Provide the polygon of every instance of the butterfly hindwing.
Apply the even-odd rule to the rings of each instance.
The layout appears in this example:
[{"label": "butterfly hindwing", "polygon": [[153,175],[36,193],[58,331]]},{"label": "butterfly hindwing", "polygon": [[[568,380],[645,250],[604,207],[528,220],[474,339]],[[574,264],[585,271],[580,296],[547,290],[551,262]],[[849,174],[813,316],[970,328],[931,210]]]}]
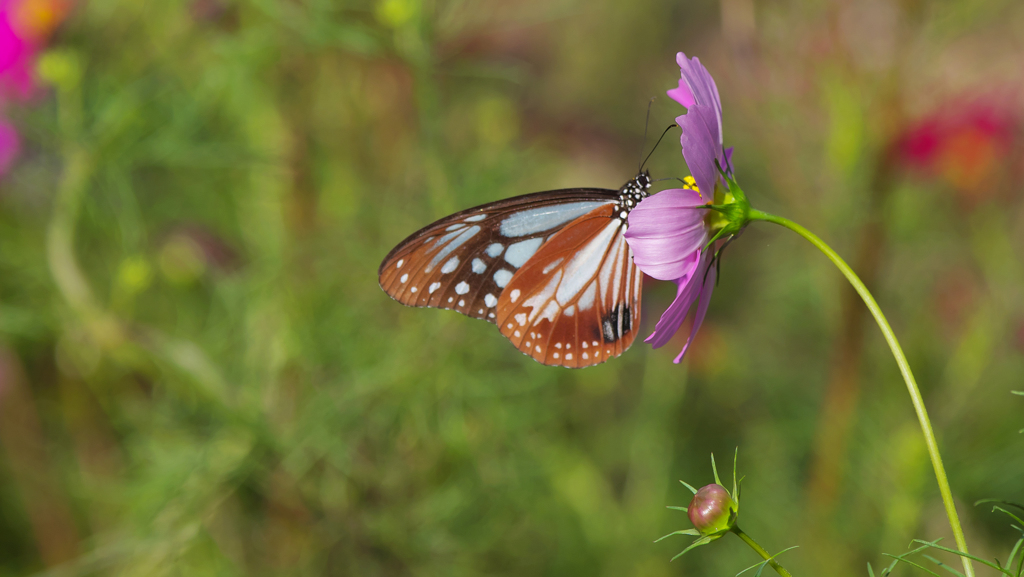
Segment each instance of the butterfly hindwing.
[{"label": "butterfly hindwing", "polygon": [[624,238],[625,222],[619,218],[614,205],[600,207],[570,223],[550,238],[514,276],[499,298],[497,317],[499,329],[521,351],[543,364],[579,368],[600,363],[619,355],[629,348],[636,336],[640,318],[642,275],[632,260],[632,252]]},{"label": "butterfly hindwing", "polygon": [[444,218],[413,234],[395,248],[384,260],[379,270],[379,284],[391,297],[408,306],[452,309],[469,316],[495,323],[498,300],[520,267],[530,260],[547,240],[568,224],[600,207],[613,205],[617,197],[618,191],[599,189],[564,189],[515,197],[466,210]]}]

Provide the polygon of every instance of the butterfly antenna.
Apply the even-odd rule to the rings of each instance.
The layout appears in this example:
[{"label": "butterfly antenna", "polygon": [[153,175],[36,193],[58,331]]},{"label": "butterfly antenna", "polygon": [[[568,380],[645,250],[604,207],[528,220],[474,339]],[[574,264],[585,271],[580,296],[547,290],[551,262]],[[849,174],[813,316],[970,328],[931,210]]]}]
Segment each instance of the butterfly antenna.
[{"label": "butterfly antenna", "polygon": [[655,183],[670,180],[676,180],[685,185],[689,184],[687,183],[682,179],[677,177],[664,177],[666,178],[662,178],[651,181]]},{"label": "butterfly antenna", "polygon": [[648,160],[653,153],[657,148],[660,143],[669,130],[679,126],[674,123],[667,127],[659,138],[651,152],[647,156],[643,161],[640,166],[641,170]]},{"label": "butterfly antenna", "polygon": [[[640,157],[643,158],[643,149],[646,144],[646,140],[648,132],[649,121],[651,108],[656,97],[652,97],[649,102],[646,115],[645,124],[645,128],[644,135],[640,152]],[[642,169],[642,167],[645,160],[641,160],[638,166],[638,174]]]}]

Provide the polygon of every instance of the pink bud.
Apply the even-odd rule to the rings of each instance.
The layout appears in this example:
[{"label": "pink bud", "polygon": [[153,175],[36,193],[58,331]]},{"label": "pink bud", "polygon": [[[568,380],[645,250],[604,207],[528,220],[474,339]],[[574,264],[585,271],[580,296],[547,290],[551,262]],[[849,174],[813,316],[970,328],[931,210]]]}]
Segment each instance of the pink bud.
[{"label": "pink bud", "polygon": [[736,504],[726,489],[719,484],[710,484],[698,490],[688,508],[688,515],[695,528],[703,535],[708,535],[720,533],[731,528],[735,521]]}]

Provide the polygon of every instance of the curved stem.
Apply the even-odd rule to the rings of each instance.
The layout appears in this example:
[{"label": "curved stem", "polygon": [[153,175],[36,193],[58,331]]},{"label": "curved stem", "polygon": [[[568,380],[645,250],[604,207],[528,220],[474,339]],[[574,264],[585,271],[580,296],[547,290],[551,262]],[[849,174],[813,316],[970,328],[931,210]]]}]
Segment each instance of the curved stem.
[{"label": "curved stem", "polygon": [[762,547],[748,535],[739,528],[738,525],[734,525],[730,530],[738,536],[764,559],[782,577],[792,577],[791,573],[780,564]]},{"label": "curved stem", "polygon": [[[817,236],[793,221],[757,210],[751,209],[749,215],[750,219],[771,222],[792,230],[810,242],[827,256],[840,270],[863,300],[874,318],[891,350],[904,379],[918,418],[939,487],[940,493],[957,546],[962,553],[967,554],[968,550],[935,436],[920,391],[904,354],[889,324],[876,301],[863,283],[842,258]],[[974,577],[973,566],[968,558],[961,555],[966,577]]]}]

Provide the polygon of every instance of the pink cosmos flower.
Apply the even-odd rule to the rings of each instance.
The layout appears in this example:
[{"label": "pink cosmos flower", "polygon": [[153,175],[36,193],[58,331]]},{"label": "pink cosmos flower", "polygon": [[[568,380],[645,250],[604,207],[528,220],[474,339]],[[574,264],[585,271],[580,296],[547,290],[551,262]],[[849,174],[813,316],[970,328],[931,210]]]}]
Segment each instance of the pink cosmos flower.
[{"label": "pink cosmos flower", "polygon": [[667,91],[670,97],[686,107],[687,112],[675,120],[682,129],[681,142],[683,155],[692,175],[686,179],[683,188],[666,190],[645,199],[629,213],[625,237],[633,251],[635,264],[647,275],[660,280],[673,280],[677,285],[677,295],[646,340],[655,348],[665,345],[680,328],[693,305],[697,303],[694,321],[687,341],[674,362],[681,361],[704,320],[716,279],[715,247],[711,242],[716,232],[710,223],[716,215],[705,208],[727,189],[719,173],[720,169],[731,176],[731,150],[723,147],[721,102],[714,80],[696,57],[690,60],[681,52],[676,55],[682,75],[677,88]]}]

